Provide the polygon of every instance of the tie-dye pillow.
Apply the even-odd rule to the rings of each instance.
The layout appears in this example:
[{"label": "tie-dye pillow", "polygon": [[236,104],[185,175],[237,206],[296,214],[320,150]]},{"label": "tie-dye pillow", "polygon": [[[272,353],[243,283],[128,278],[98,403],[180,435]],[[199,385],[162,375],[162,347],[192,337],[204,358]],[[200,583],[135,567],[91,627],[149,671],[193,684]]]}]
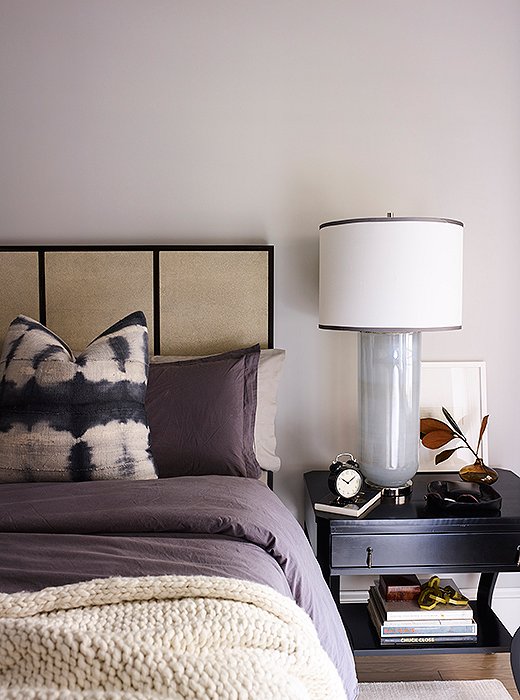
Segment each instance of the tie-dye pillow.
[{"label": "tie-dye pillow", "polygon": [[144,406],[148,371],[148,334],[143,312],[135,312],[114,324],[89,344],[77,358],[60,338],[40,323],[24,316],[18,316],[9,326],[0,361],[0,482],[43,481],[78,481],[108,479],[154,479],[156,475],[149,445],[149,433]]}]

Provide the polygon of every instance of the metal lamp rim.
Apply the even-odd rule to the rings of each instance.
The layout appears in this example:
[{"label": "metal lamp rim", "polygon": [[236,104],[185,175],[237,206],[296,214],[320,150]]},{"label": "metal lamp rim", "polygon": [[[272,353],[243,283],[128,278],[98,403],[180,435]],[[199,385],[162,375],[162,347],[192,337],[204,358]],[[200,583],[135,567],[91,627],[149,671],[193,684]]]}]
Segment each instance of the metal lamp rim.
[{"label": "metal lamp rim", "polygon": [[376,222],[426,222],[445,223],[457,225],[462,227],[464,226],[463,222],[457,220],[446,218],[424,217],[369,217],[367,218],[356,218],[331,221],[320,224],[319,229],[340,225],[357,223]]}]

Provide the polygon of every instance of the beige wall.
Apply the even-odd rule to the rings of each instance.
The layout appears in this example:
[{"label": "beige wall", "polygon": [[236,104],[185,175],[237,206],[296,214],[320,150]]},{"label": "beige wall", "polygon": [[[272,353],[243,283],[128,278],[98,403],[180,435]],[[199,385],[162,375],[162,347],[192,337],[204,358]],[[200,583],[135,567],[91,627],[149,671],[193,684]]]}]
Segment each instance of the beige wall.
[{"label": "beige wall", "polygon": [[520,471],[517,420],[520,393],[519,344],[520,256],[519,213],[520,175],[520,4],[515,0],[71,0],[2,0],[0,14],[0,242],[267,242],[276,244],[276,341],[289,353],[280,402],[279,441],[284,467],[275,488],[296,512],[300,508],[303,470],[326,466],[337,452],[356,448],[356,336],[317,331],[317,225],[332,218],[394,214],[453,217],[466,222],[464,331],[425,336],[423,358],[485,360],[488,368],[489,434],[491,463]]}]

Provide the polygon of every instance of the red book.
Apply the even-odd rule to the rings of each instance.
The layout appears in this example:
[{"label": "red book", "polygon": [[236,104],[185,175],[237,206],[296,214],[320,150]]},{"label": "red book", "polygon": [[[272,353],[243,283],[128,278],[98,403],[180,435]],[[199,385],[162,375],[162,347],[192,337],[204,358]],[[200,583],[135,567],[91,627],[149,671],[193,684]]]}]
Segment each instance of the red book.
[{"label": "red book", "polygon": [[419,580],[414,573],[409,575],[381,575],[379,579],[379,589],[384,600],[391,601],[403,601],[416,599],[419,595],[421,586]]}]

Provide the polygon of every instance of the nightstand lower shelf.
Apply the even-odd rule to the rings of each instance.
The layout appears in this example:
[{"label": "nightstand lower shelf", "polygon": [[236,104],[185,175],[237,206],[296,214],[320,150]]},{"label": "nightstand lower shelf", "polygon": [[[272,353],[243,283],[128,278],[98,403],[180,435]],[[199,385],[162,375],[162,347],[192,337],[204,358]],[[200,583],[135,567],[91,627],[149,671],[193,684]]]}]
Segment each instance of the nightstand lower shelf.
[{"label": "nightstand lower shelf", "polygon": [[512,637],[493,611],[488,606],[478,606],[475,600],[471,602],[474,611],[474,618],[478,626],[478,640],[476,644],[456,644],[439,646],[433,645],[418,646],[414,645],[394,647],[382,647],[369,617],[366,603],[355,603],[343,604],[339,606],[341,616],[349,635],[353,651],[355,656],[423,654],[448,653],[452,654],[465,653],[488,653],[509,652]]}]

